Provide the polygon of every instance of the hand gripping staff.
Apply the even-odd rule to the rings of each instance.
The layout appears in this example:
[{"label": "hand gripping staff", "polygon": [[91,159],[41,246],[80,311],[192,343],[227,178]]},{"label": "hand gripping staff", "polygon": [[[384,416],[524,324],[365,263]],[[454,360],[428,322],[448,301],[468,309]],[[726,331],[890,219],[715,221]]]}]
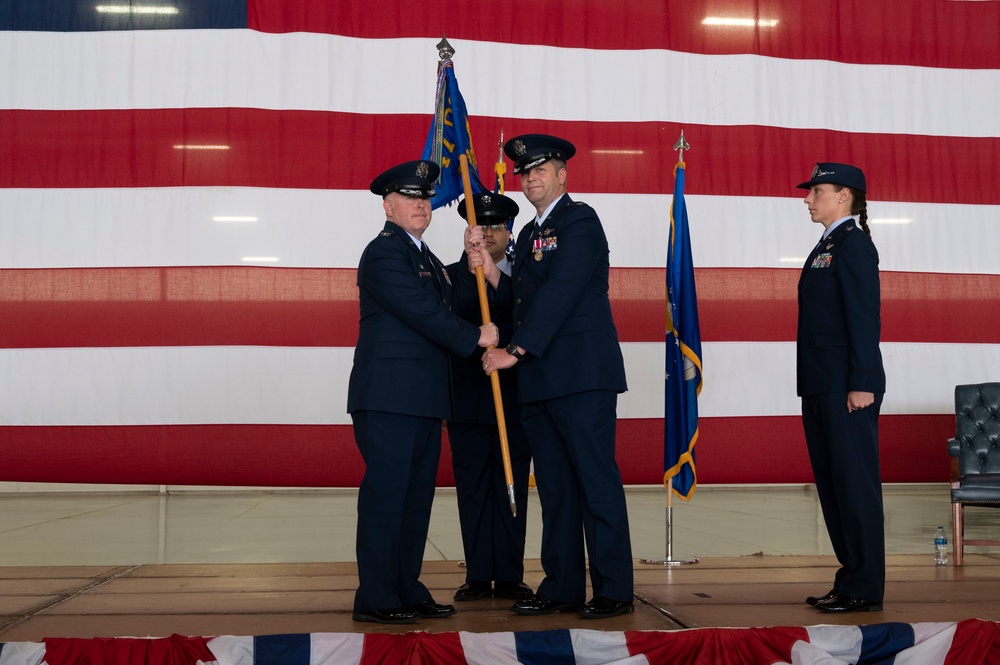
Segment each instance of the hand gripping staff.
[{"label": "hand gripping staff", "polygon": [[[517,516],[510,454],[498,371],[494,369],[490,376],[500,441],[503,464],[509,503],[513,516]],[[472,227],[477,226],[467,158],[465,154],[460,154],[460,166],[464,189],[468,225]],[[482,266],[477,266],[475,272],[481,313],[483,325],[491,322],[484,274]]]}]

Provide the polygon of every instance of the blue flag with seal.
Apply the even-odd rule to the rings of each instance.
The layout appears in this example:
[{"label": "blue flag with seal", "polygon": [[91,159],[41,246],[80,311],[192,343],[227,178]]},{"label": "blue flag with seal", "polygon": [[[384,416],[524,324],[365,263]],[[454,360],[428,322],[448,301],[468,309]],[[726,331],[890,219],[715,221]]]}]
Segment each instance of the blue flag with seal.
[{"label": "blue flag with seal", "polygon": [[460,155],[465,154],[469,163],[471,186],[474,194],[486,191],[479,180],[466,107],[454,73],[452,60],[448,58],[440,64],[437,81],[435,112],[421,158],[434,161],[440,165],[440,172],[435,195],[431,198],[432,210],[451,203],[462,196],[464,192],[459,159]]},{"label": "blue flag with seal", "polygon": [[687,213],[684,197],[685,163],[681,161],[676,164],[666,271],[667,302],[666,307],[665,416],[664,421],[665,448],[664,455],[664,484],[670,484],[674,493],[683,500],[689,500],[693,496],[697,483],[695,459],[695,448],[698,438],[698,410],[697,399],[702,387],[702,368],[700,330]]}]

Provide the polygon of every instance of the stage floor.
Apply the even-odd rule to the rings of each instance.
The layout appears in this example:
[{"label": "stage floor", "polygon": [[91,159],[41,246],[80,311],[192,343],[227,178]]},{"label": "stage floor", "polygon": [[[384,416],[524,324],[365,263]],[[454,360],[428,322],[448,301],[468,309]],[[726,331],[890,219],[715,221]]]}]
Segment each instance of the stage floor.
[{"label": "stage floor", "polygon": [[[837,616],[820,613],[802,602],[807,595],[824,593],[829,587],[835,563],[830,556],[756,556],[711,558],[678,567],[636,564],[636,613],[605,620],[583,620],[570,613],[527,618],[509,613],[510,602],[491,599],[457,604],[459,612],[453,617],[401,626],[388,626],[352,622],[351,609],[357,569],[352,563],[206,565],[192,564],[91,567],[0,567],[0,642],[37,641],[47,637],[158,637],[173,634],[212,636],[320,632],[359,632],[458,631],[489,632],[581,628],[604,630],[667,630],[704,627],[804,626],[824,624],[849,625],[889,622],[940,622],[974,618],[1000,620],[1000,556],[969,555],[966,567],[935,567],[925,555],[890,555],[885,611]],[[438,601],[448,601],[465,574],[455,562],[426,562],[422,578]],[[538,560],[530,560],[526,580],[534,586],[542,579]]]},{"label": "stage floor", "polygon": [[[674,557],[700,557],[700,563],[669,567],[641,563],[638,557],[661,558],[665,553],[665,491],[661,488],[627,488],[635,567],[637,610],[634,614],[600,621],[578,619],[573,613],[526,618],[509,613],[510,601],[488,600],[458,604],[457,616],[396,627],[352,622],[350,609],[357,582],[353,552],[356,491],[172,491],[168,493],[0,493],[0,642],[34,641],[47,637],[142,637],[171,635],[252,635],[313,632],[516,631],[573,627],[603,630],[669,630],[683,628],[953,621],[972,618],[1000,621],[1000,548],[967,550],[965,568],[933,565],[932,534],[939,523],[949,529],[950,508],[947,485],[885,486],[888,579],[884,612],[835,616],[820,613],[802,601],[828,591],[836,568],[812,487],[700,487],[691,503],[674,502]],[[437,491],[422,578],[439,602],[448,602],[465,577],[453,489]],[[534,492],[529,504],[525,580],[535,588],[542,578],[539,560],[540,512]],[[1000,510],[968,509],[968,534],[996,538],[1000,528]]]}]

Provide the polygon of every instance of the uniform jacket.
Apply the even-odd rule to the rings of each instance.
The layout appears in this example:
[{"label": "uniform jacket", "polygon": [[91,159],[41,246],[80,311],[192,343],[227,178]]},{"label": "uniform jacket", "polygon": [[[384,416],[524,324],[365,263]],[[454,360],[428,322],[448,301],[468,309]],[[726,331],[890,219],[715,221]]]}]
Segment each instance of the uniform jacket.
[{"label": "uniform jacket", "polygon": [[[454,357],[452,363],[455,394],[455,422],[496,424],[496,415],[491,380],[482,370],[481,362],[482,352],[478,351],[465,358]],[[478,302],[478,293],[475,275],[469,272],[467,257],[463,254],[459,262],[447,266],[455,291],[462,294],[459,300],[462,307],[460,315],[467,320],[481,323],[482,317]],[[513,329],[509,292],[510,284],[509,278],[497,287],[506,291],[502,296],[487,283],[486,287],[490,310],[491,321],[497,325],[501,337],[497,348],[504,348],[510,341]],[[516,402],[516,364],[513,368],[500,371],[499,376],[502,396],[508,412]],[[505,422],[511,423],[511,415],[505,412]]]},{"label": "uniform jacket", "polygon": [[877,250],[869,237],[852,218],[842,223],[809,254],[798,283],[797,389],[800,396],[837,392],[859,391],[885,393],[885,375],[879,346],[880,334],[880,291]]},{"label": "uniform jacket", "polygon": [[598,216],[590,206],[564,195],[550,213],[538,235],[539,252],[533,250],[532,234],[535,223],[526,224],[518,234],[512,270],[514,342],[531,354],[517,364],[519,400],[523,403],[554,398],[589,390],[611,390],[623,393],[627,388],[623,359],[608,297],[609,251],[607,240]]},{"label": "uniform jacket", "polygon": [[429,264],[409,236],[398,225],[387,221],[382,232],[368,244],[361,257],[357,276],[360,304],[360,326],[348,391],[348,412],[371,410],[445,419],[453,417],[452,391],[449,352],[468,357],[476,350],[480,334],[479,327],[460,318],[453,310],[453,288],[444,266],[431,254]]}]

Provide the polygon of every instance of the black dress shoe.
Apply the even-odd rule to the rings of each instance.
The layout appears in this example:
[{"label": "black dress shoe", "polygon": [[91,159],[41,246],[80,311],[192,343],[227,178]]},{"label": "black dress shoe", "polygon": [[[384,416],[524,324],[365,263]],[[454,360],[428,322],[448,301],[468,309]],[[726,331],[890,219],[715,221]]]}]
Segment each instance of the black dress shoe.
[{"label": "black dress shoe", "polygon": [[873,601],[855,598],[841,594],[834,598],[827,601],[817,603],[815,607],[822,612],[831,613],[874,612],[880,612],[884,609],[881,601]]},{"label": "black dress shoe", "polygon": [[600,618],[608,618],[634,612],[634,601],[615,601],[605,597],[599,596],[595,596],[592,600],[585,604],[582,609],[578,612],[578,617],[595,619]]},{"label": "black dress shoe", "polygon": [[832,588],[828,593],[823,596],[818,597],[812,596],[807,597],[805,602],[809,605],[815,607],[818,603],[828,601],[833,599],[838,596],[838,592],[836,588]]},{"label": "black dress shoe", "polygon": [[534,595],[532,590],[528,585],[521,581],[511,581],[507,582],[495,582],[493,594],[496,597],[519,601],[529,599]]},{"label": "black dress shoe", "polygon": [[403,608],[395,608],[397,609],[380,610],[376,610],[361,612],[357,611],[353,612],[352,619],[359,622],[371,622],[385,624],[408,624],[417,621],[418,617],[416,613]]},{"label": "black dress shoe", "polygon": [[467,582],[458,588],[454,595],[454,600],[459,601],[470,601],[477,600],[491,596],[492,592],[491,586],[489,582]]},{"label": "black dress shoe", "polygon": [[544,615],[559,612],[577,612],[581,607],[581,603],[569,603],[560,601],[552,600],[538,594],[533,594],[531,597],[515,602],[511,609],[512,612],[523,615]]},{"label": "black dress shoe", "polygon": [[411,612],[423,618],[445,618],[456,614],[456,610],[454,606],[434,603],[433,599],[429,598],[421,603],[403,608],[404,611]]}]

